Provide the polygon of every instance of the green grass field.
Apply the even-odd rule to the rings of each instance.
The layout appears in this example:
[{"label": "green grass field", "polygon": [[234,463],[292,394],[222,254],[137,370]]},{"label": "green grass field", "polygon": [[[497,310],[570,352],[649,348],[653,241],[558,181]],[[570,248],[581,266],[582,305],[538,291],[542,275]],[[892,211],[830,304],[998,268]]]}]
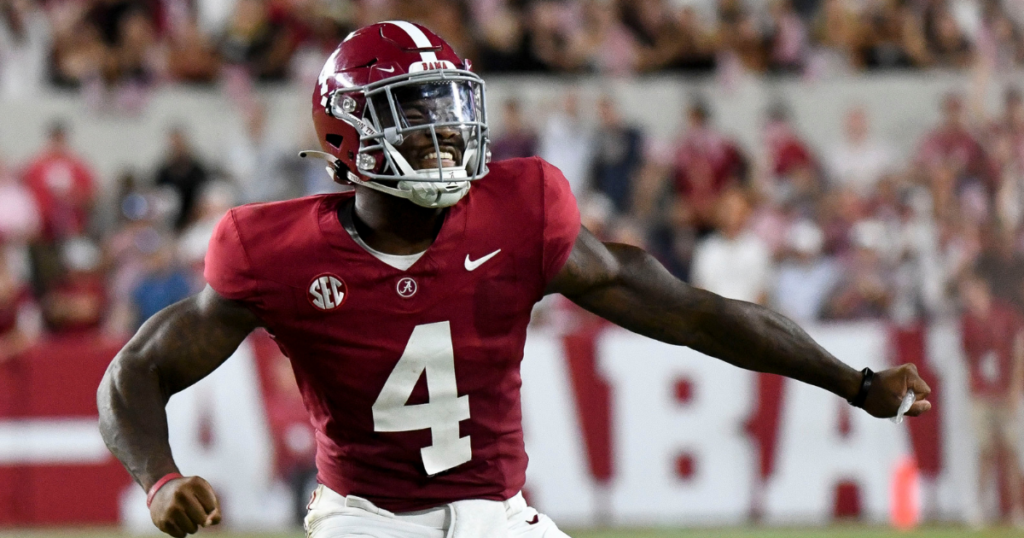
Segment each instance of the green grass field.
[{"label": "green grass field", "polygon": [[[906,532],[899,532],[894,530],[851,526],[810,529],[761,529],[741,528],[719,529],[653,530],[605,530],[567,531],[574,538],[1012,538],[1024,537],[1024,531],[1008,529],[992,529],[981,531],[973,531],[956,527],[942,528],[936,527]],[[16,531],[0,531],[0,538],[126,538],[130,536],[115,530],[95,530],[52,529],[48,530]],[[193,535],[200,538],[304,538],[301,532],[282,534],[242,534],[213,531]]]}]

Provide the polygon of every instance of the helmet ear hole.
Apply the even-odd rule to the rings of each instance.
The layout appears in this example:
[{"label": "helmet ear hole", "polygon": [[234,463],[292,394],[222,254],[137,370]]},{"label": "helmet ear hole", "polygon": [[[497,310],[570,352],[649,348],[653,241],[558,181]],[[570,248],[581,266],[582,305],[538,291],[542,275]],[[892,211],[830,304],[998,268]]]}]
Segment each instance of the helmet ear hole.
[{"label": "helmet ear hole", "polygon": [[343,139],[342,135],[334,134],[327,134],[325,137],[325,141],[334,148],[339,149],[342,143]]}]

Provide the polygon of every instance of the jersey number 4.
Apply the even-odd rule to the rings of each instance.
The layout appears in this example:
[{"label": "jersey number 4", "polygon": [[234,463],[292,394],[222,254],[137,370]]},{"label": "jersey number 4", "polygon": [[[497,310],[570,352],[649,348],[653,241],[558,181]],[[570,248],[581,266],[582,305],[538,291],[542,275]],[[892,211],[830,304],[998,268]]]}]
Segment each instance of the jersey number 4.
[{"label": "jersey number 4", "polygon": [[[433,475],[452,468],[470,460],[472,456],[470,437],[459,437],[459,421],[470,419],[469,395],[458,396],[455,375],[453,346],[449,321],[416,326],[399,361],[389,376],[372,408],[375,432],[398,432],[431,429],[432,444],[421,449],[422,462],[428,475]],[[430,403],[406,405],[420,377],[425,372]]]}]

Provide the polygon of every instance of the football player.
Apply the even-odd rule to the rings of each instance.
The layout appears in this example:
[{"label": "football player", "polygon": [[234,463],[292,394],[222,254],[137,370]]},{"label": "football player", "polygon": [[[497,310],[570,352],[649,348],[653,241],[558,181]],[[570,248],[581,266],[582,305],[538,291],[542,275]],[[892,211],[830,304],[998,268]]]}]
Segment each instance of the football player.
[{"label": "football player", "polygon": [[206,262],[207,289],[152,316],[116,357],[98,389],[100,425],[106,444],[147,492],[153,523],[178,538],[221,519],[212,487],[200,477],[182,477],[171,455],[164,407],[170,397],[213,372],[255,328],[266,328],[290,360],[316,432],[318,481],[305,521],[312,538],[360,537],[565,537],[549,519],[527,506],[521,494],[527,461],[521,424],[519,368],[532,306],[546,294],[561,293],[588,310],[630,330],[670,344],[687,346],[742,368],[783,375],[827,389],[877,417],[893,416],[909,388],[918,396],[907,415],[927,412],[929,389],[911,364],[878,372],[856,370],[838,361],[787,318],[755,304],[726,299],[678,281],[642,249],[599,241],[584,228],[565,177],[538,157],[489,163],[484,83],[441,37],[418,25],[390,20],[351,33],[328,58],[312,95],[313,119],[323,151],[306,154],[323,158],[336,181],[353,184],[354,191],[235,208],[222,219],[212,238]]}]

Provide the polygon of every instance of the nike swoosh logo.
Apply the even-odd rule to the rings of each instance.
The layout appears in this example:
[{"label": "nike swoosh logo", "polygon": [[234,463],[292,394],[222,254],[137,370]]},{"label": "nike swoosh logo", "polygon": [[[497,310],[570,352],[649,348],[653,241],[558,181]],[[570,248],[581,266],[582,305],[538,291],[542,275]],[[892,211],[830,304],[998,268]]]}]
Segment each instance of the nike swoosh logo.
[{"label": "nike swoosh logo", "polygon": [[394,72],[395,68],[393,67],[386,68],[382,67],[378,67],[379,70],[381,71],[390,72],[388,73]]},{"label": "nike swoosh logo", "polygon": [[471,260],[469,255],[467,254],[465,261],[465,267],[467,271],[473,271],[495,256],[500,253],[501,249],[499,249],[483,257],[476,260]]}]

